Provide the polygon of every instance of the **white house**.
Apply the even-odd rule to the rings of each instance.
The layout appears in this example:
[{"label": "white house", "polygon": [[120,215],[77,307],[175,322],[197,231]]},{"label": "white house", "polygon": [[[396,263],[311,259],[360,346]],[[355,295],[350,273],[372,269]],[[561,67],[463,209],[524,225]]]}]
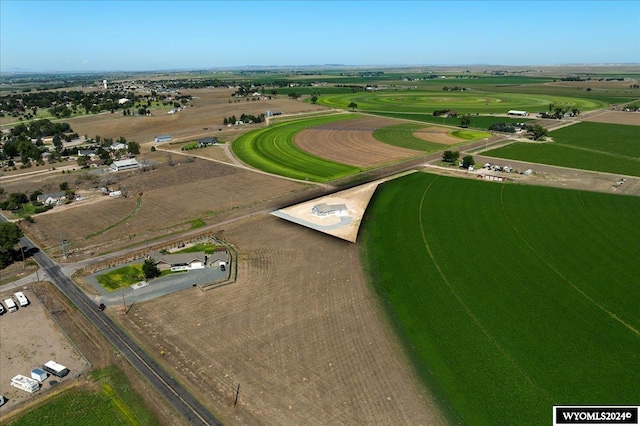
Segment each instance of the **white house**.
[{"label": "white house", "polygon": [[119,150],[123,150],[127,149],[127,145],[123,143],[115,143],[109,146],[110,150],[115,151]]},{"label": "white house", "polygon": [[119,105],[120,103],[121,105],[126,103],[130,101],[129,100],[128,98],[120,98],[118,101]]},{"label": "white house", "polygon": [[135,169],[139,168],[139,164],[137,160],[135,159],[126,159],[124,160],[118,160],[113,162],[110,166],[111,171],[121,171]]},{"label": "white house", "polygon": [[204,252],[182,253],[168,254],[164,255],[159,252],[154,252],[149,255],[156,263],[158,269],[175,271],[195,269],[201,269],[205,267],[206,261],[206,256]]},{"label": "white house", "polygon": [[315,205],[312,209],[312,214],[316,216],[324,217],[332,215],[341,216],[345,216],[348,214],[346,205],[344,204],[329,205],[325,203]]},{"label": "white house", "polygon": [[42,203],[45,205],[59,205],[63,203],[66,199],[66,192],[56,192],[54,193],[49,193],[41,194],[37,196],[37,201]]}]

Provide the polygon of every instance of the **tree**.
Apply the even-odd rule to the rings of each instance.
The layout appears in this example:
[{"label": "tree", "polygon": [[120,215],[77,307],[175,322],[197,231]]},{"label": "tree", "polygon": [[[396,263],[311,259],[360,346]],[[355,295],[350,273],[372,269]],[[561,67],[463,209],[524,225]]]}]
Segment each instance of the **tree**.
[{"label": "tree", "polygon": [[156,265],[155,261],[152,259],[146,259],[143,264],[142,267],[142,271],[145,278],[146,279],[151,279],[159,276],[160,275],[160,271]]},{"label": "tree", "polygon": [[302,95],[296,92],[292,92],[288,94],[288,98],[289,97],[295,100],[296,99],[297,99]]},{"label": "tree", "polygon": [[544,139],[547,135],[547,129],[546,129],[541,126],[536,124],[527,128],[528,133],[532,138],[534,140],[539,140]]},{"label": "tree", "polygon": [[461,119],[461,127],[466,128],[468,127],[471,121],[469,115],[464,115]]},{"label": "tree", "polygon": [[317,100],[318,100],[318,96],[314,94],[310,99],[310,101],[312,104],[316,104]]},{"label": "tree", "polygon": [[6,266],[11,263],[12,257],[12,251],[14,247],[19,241],[23,234],[22,230],[14,223],[10,222],[0,223],[0,267],[4,268]]},{"label": "tree", "polygon": [[351,102],[348,106],[349,109],[351,109],[351,111],[356,111],[354,110],[358,107],[357,103],[353,102]]},{"label": "tree", "polygon": [[140,154],[140,144],[134,141],[130,141],[132,142],[128,142],[127,147],[128,152],[135,155]]},{"label": "tree", "polygon": [[462,167],[466,169],[475,164],[475,162],[472,156],[471,155],[467,155],[462,158]]},{"label": "tree", "polygon": [[67,191],[69,188],[69,186],[68,182],[64,181],[66,182],[61,182],[59,185],[59,189],[62,191]]},{"label": "tree", "polygon": [[59,153],[62,151],[63,147],[63,143],[61,138],[59,134],[55,134],[53,138],[53,144],[57,153]]},{"label": "tree", "polygon": [[452,151],[448,150],[443,152],[443,161],[448,162],[455,162],[459,157],[459,152],[457,151]]}]

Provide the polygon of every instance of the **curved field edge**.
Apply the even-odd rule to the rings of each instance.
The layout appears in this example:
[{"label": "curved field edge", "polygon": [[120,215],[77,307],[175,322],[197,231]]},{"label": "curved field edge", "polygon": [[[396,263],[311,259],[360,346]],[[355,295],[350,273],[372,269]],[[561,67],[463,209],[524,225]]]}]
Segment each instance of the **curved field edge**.
[{"label": "curved field edge", "polygon": [[417,173],[380,185],[366,212],[361,233],[363,262],[371,281],[420,376],[452,420],[472,424],[548,424],[552,404],[617,404],[640,399],[640,373],[634,366],[640,362],[640,314],[634,304],[640,293],[637,286],[640,231],[631,217],[640,209],[640,198],[539,187],[525,187],[443,177]]},{"label": "curved field edge", "polygon": [[418,138],[412,132],[426,127],[424,125],[412,123],[405,123],[401,124],[388,126],[377,129],[373,132],[373,137],[379,141],[393,146],[425,152],[431,152],[445,149],[447,145],[428,141]]},{"label": "curved field edge", "polygon": [[266,128],[253,131],[241,136],[232,143],[231,147],[235,156],[247,165],[265,172],[295,179],[319,182],[325,182],[357,173],[361,170],[352,166],[331,161],[314,156],[298,148],[293,141],[294,135],[304,129],[336,121],[352,119],[358,117],[353,115],[345,115],[343,116],[330,116],[277,124]]},{"label": "curved field edge", "polygon": [[511,109],[526,110],[532,113],[540,111],[547,111],[549,103],[561,107],[578,108],[585,111],[607,107],[608,103],[593,99],[570,96],[560,96],[548,94],[535,94],[481,91],[477,90],[461,92],[445,92],[441,91],[417,91],[374,93],[356,93],[333,95],[324,95],[317,100],[318,104],[329,107],[343,109],[348,109],[349,104],[356,103],[358,110],[370,112],[411,113],[432,113],[437,110],[448,109],[457,111],[460,115],[467,114],[506,113]]}]

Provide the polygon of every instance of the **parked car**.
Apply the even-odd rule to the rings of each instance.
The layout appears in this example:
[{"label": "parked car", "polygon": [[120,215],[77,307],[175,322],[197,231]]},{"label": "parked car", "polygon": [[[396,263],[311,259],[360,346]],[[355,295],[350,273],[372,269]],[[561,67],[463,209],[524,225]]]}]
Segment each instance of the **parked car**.
[{"label": "parked car", "polygon": [[4,307],[0,302],[0,315],[4,314],[6,312]]},{"label": "parked car", "polygon": [[99,311],[104,311],[106,309],[106,305],[104,303],[100,303],[98,307]]}]

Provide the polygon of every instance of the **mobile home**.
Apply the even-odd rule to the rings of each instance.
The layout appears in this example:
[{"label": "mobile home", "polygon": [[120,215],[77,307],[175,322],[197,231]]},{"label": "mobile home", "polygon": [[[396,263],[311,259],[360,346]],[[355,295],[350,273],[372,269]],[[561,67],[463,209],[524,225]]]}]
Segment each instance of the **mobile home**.
[{"label": "mobile home", "polygon": [[31,393],[35,392],[39,389],[40,385],[38,381],[28,377],[21,375],[17,375],[11,379],[11,386],[18,388]]}]

